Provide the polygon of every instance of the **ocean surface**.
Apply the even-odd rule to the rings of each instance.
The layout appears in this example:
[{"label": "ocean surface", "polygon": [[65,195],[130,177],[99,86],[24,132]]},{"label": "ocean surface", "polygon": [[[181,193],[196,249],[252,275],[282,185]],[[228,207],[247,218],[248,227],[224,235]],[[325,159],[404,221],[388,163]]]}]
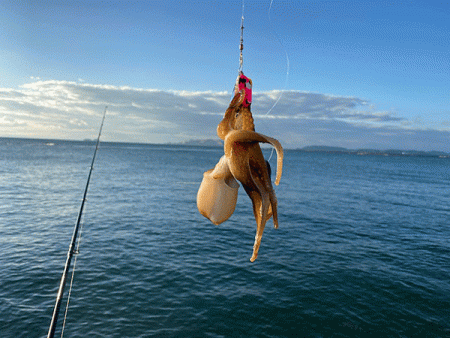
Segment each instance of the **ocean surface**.
[{"label": "ocean surface", "polygon": [[[83,217],[80,246],[64,333],[64,337],[450,337],[450,159],[440,158],[367,156],[286,151],[282,180],[276,191],[279,203],[279,229],[275,230],[271,220],[267,223],[257,261],[250,263],[256,227],[249,199],[241,187],[235,214],[226,222],[216,227],[197,212],[196,195],[204,171],[213,167],[222,155],[223,149],[181,146],[102,143],[99,148]],[[84,190],[95,143],[13,139],[0,139],[0,336],[4,338],[45,337],[49,327],[58,287]],[[64,300],[56,332],[59,337],[64,316]],[[271,159],[274,180],[277,157]],[[67,300],[69,276],[65,294]]]}]

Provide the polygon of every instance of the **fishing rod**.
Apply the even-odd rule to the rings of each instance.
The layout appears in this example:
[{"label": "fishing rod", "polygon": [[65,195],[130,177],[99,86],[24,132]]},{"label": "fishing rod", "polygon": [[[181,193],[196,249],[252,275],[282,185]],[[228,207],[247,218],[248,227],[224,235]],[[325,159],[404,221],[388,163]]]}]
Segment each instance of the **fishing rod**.
[{"label": "fishing rod", "polygon": [[55,305],[53,313],[51,322],[48,333],[47,338],[53,338],[54,336],[59,313],[67,277],[73,255],[77,253],[75,249],[75,245],[81,221],[83,211],[86,199],[88,189],[93,168],[97,152],[99,146],[101,133],[107,110],[107,106],[106,105],[103,115],[102,121],[100,127],[99,133],[97,139],[96,145],[91,164],[83,197],[77,219],[74,229],[71,241],[67,255],[67,258],[64,269],[61,279],[58,291]]}]

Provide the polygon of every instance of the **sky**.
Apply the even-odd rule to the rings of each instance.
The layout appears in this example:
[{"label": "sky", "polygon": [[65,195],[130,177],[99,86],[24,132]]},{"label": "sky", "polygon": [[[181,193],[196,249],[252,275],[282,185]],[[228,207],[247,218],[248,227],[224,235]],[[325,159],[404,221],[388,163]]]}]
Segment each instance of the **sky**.
[{"label": "sky", "polygon": [[349,148],[404,149],[450,151],[450,1],[364,1],[344,0],[340,1],[258,0],[184,1],[179,0],[149,1],[54,0],[31,1],[1,0],[0,5],[0,137],[14,137],[79,140],[96,137],[104,109],[108,106],[102,137],[103,141],[154,143],[179,142],[195,139],[217,139],[216,129],[231,99],[233,86],[238,73],[241,15],[244,7],[244,31],[243,72],[254,81],[252,111],[257,132],[279,139],[285,148],[299,148],[311,145],[339,146]]}]

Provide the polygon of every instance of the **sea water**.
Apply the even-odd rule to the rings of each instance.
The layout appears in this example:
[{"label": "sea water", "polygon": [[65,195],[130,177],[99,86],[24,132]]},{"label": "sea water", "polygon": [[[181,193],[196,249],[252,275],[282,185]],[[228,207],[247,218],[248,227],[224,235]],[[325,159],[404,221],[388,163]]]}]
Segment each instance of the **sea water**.
[{"label": "sea water", "polygon": [[[235,214],[226,222],[216,227],[197,212],[196,195],[204,171],[212,168],[222,155],[223,149],[181,146],[102,143],[98,152],[82,222],[81,239],[64,333],[66,337],[450,337],[450,159],[425,157],[390,157],[286,151],[281,184],[275,188],[279,204],[279,229],[275,230],[271,221],[266,224],[258,259],[250,264],[256,225],[249,199],[241,187]],[[84,190],[95,145],[90,142],[0,139],[0,337],[45,337],[49,327],[58,287]],[[67,285],[57,331],[59,337],[68,291]],[[274,180],[276,154],[271,159]]]}]

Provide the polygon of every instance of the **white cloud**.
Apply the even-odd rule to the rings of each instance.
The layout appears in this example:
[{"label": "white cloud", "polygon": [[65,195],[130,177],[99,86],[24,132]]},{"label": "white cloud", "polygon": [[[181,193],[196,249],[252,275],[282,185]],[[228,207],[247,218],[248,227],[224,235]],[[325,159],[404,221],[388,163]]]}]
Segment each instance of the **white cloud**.
[{"label": "white cloud", "polygon": [[[231,92],[166,91],[155,89],[134,88],[127,86],[117,86],[64,81],[43,81],[35,78],[30,82],[16,89],[0,88],[0,136],[75,139],[92,138],[96,135],[104,108],[108,105],[108,113],[103,132],[103,140],[111,141],[149,142],[153,143],[174,142],[199,138],[216,138],[216,128],[231,99]],[[257,131],[277,138],[288,147],[300,147],[314,144],[335,145],[353,148],[358,147],[433,149],[449,151],[448,140],[450,126],[443,121],[439,130],[424,128],[419,119],[410,121],[389,111],[379,111],[365,99],[290,90],[283,91],[254,92],[252,108]],[[275,107],[271,108],[282,95]]]}]

